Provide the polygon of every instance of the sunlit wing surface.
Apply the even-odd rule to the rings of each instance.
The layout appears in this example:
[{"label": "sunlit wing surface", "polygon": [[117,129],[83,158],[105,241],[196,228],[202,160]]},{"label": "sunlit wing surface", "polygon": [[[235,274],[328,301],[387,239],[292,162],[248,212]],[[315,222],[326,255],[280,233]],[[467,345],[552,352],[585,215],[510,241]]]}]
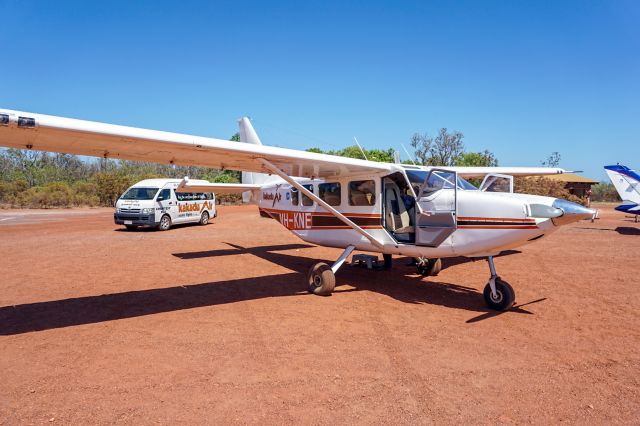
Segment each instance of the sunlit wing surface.
[{"label": "sunlit wing surface", "polygon": [[458,175],[467,178],[475,178],[482,177],[490,173],[497,174],[501,174],[515,176],[535,176],[552,175],[566,173],[565,169],[558,168],[536,167],[442,167],[445,169],[457,172]]},{"label": "sunlit wing surface", "polygon": [[259,159],[266,159],[291,176],[328,178],[336,176],[382,172],[391,170],[392,165],[361,160],[260,145],[249,144],[196,136],[137,128],[9,110],[0,110],[0,146],[65,153],[89,156],[142,161],[170,164],[270,173]]},{"label": "sunlit wing surface", "polygon": [[212,183],[202,180],[192,180],[185,178],[180,183],[176,189],[176,192],[214,192],[217,194],[227,194],[240,193],[246,191],[257,190],[261,188],[260,184],[225,183]]}]

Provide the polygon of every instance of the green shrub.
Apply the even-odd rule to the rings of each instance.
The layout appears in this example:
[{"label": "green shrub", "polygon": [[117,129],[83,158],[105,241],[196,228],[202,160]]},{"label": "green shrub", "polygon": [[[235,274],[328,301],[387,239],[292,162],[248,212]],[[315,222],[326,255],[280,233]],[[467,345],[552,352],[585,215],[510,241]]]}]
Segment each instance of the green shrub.
[{"label": "green shrub", "polygon": [[591,197],[592,201],[611,202],[617,202],[621,201],[621,200],[617,191],[612,183],[600,182],[592,187],[592,195]]}]

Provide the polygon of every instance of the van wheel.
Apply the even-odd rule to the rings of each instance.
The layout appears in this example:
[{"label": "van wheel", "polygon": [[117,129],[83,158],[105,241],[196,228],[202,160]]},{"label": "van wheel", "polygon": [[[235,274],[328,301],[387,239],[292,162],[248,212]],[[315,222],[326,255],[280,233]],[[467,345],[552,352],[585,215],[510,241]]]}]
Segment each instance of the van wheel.
[{"label": "van wheel", "polygon": [[128,232],[129,231],[133,231],[137,230],[138,227],[135,225],[125,225],[125,226]]},{"label": "van wheel", "polygon": [[171,220],[169,216],[167,215],[162,216],[162,217],[158,226],[158,229],[161,231],[165,231],[170,229],[171,225]]},{"label": "van wheel", "polygon": [[206,211],[202,213],[199,223],[201,225],[207,225],[209,221],[209,215]]}]

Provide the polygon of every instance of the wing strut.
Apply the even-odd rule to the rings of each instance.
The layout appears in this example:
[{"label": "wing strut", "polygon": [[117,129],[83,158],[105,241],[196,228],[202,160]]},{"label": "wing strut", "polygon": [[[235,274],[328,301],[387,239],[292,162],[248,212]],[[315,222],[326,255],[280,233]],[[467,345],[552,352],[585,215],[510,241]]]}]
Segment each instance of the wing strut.
[{"label": "wing strut", "polygon": [[288,183],[297,189],[305,195],[323,207],[329,212],[350,227],[370,241],[375,246],[382,250],[384,245],[370,234],[331,206],[289,176],[269,161],[263,158],[258,158],[266,168],[283,179]]}]

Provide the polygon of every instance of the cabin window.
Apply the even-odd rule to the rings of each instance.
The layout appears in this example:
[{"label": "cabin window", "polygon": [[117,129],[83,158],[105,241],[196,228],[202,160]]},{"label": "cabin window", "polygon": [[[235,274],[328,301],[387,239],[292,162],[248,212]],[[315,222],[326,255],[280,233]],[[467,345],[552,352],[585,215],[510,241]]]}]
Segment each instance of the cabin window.
[{"label": "cabin window", "polygon": [[34,128],[36,124],[36,123],[34,118],[26,117],[19,117],[18,120],[18,127],[25,128]]},{"label": "cabin window", "polygon": [[375,203],[375,184],[374,180],[361,180],[359,181],[351,181],[349,184],[349,205],[356,206],[373,206]]},{"label": "cabin window", "polygon": [[299,203],[299,191],[295,188],[292,187],[290,191],[291,197],[291,201],[292,205],[297,206]]},{"label": "cabin window", "polygon": [[[313,204],[313,200],[305,195],[306,194],[302,194],[302,205],[305,206],[312,206]],[[303,187],[311,192],[313,192],[313,185],[303,185]]]},{"label": "cabin window", "polygon": [[5,125],[5,126],[9,124],[9,115],[7,114],[0,114],[0,125]]},{"label": "cabin window", "polygon": [[328,204],[332,206],[336,206],[340,205],[341,201],[341,188],[340,183],[323,183],[318,185],[319,191],[319,197]]}]

